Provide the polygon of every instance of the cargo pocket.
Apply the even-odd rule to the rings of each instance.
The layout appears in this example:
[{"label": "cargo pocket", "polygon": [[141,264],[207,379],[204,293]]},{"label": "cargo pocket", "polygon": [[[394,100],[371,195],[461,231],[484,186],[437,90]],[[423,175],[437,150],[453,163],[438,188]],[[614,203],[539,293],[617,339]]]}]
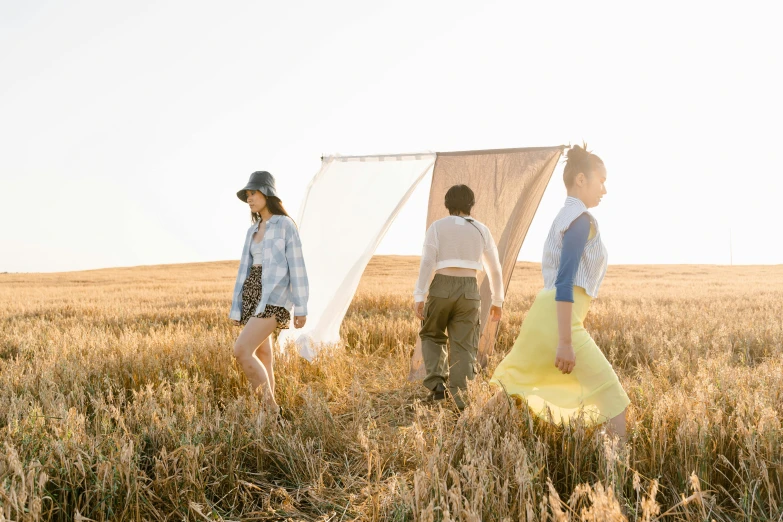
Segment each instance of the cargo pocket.
[{"label": "cargo pocket", "polygon": [[478,353],[478,347],[479,347],[481,331],[480,314],[476,314],[480,316],[476,320],[473,334],[474,340],[474,346],[476,346],[476,356]]},{"label": "cargo pocket", "polygon": [[464,297],[467,302],[468,309],[474,309],[477,316],[476,321],[478,322],[480,315],[481,303],[481,299],[479,291],[469,290],[464,292]]},{"label": "cargo pocket", "polygon": [[423,314],[424,316],[424,321],[422,321],[422,325],[429,317],[433,306],[434,305],[433,298],[438,298],[447,299],[449,295],[448,289],[444,288],[440,285],[439,286],[434,280],[428,291],[428,295],[426,300]]},{"label": "cargo pocket", "polygon": [[[474,350],[473,354],[474,364],[475,364],[479,346],[481,329],[480,325],[481,311],[480,293],[476,290],[466,290],[463,295],[465,300],[466,310],[469,314],[470,320],[472,323],[472,332],[470,332],[472,340],[472,346]],[[472,364],[470,368],[475,370]]]},{"label": "cargo pocket", "polygon": [[476,300],[480,301],[481,297],[480,296],[480,292],[478,291],[469,290],[464,293],[465,298],[472,301]]}]

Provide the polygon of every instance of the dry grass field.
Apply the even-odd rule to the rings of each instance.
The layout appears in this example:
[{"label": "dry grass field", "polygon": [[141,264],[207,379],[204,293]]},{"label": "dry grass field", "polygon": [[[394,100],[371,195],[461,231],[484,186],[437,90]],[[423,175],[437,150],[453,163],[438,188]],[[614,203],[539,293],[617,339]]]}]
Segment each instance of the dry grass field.
[{"label": "dry grass field", "polygon": [[595,302],[585,324],[616,369],[630,397],[628,451],[577,424],[562,428],[531,418],[526,409],[505,402],[489,407],[488,376],[511,344],[542,280],[539,265],[520,263],[515,271],[494,357],[470,390],[471,403],[460,418],[450,407],[428,406],[424,388],[405,381],[417,324],[408,308],[418,259],[386,256],[372,261],[341,328],[347,347],[330,351],[311,364],[288,352],[276,359],[278,399],[293,415],[281,428],[266,418],[230,354],[238,330],[227,318],[236,262],[113,269],[57,274],[0,274],[0,520],[299,520],[482,521],[555,520],[783,520],[783,267],[610,266],[600,299]]}]

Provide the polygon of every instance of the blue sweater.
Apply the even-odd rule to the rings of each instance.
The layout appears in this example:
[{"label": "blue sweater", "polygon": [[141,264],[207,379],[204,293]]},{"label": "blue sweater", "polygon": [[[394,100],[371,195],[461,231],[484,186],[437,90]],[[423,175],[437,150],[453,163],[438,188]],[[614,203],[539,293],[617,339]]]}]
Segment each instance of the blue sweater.
[{"label": "blue sweater", "polygon": [[563,236],[563,245],[559,267],[555,284],[556,291],[555,300],[574,303],[573,294],[573,282],[578,269],[580,260],[589,236],[591,222],[589,216],[585,213],[574,220]]}]

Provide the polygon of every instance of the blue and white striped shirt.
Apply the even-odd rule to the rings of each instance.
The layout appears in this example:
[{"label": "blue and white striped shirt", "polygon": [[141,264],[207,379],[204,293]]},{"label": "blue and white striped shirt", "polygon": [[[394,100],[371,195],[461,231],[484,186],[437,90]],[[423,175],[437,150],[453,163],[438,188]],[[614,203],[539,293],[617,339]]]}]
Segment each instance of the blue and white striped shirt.
[{"label": "blue and white striped shirt", "polygon": [[[267,220],[264,236],[261,242],[263,262],[262,281],[262,295],[254,315],[262,313],[267,305],[280,306],[290,310],[295,307],[293,316],[306,316],[309,286],[299,234],[294,221],[286,216],[274,215]],[[253,258],[250,248],[253,236],[260,226],[260,222],[254,224],[248,229],[233,294],[233,299],[229,318],[241,321],[242,301],[242,288],[253,264]]]},{"label": "blue and white striped shirt", "polygon": [[579,199],[570,196],[566,198],[565,204],[556,217],[545,242],[542,263],[542,270],[544,278],[544,288],[549,289],[554,289],[562,256],[564,235],[573,222],[583,214],[587,214],[595,231],[595,235],[587,241],[581,256],[574,280],[572,285],[584,288],[585,292],[593,298],[597,297],[600,286],[606,273],[608,253],[602,242],[597,220],[588,212],[586,205]]}]

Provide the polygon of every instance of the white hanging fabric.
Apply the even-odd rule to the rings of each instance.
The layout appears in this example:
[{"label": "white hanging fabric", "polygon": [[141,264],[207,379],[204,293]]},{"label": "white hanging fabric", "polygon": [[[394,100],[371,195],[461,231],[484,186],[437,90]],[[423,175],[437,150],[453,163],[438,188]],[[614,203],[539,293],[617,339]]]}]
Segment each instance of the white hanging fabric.
[{"label": "white hanging fabric", "polygon": [[301,356],[309,360],[314,358],[323,344],[340,342],[339,329],[365,268],[390,226],[421,180],[432,170],[436,156],[433,152],[417,154],[366,156],[328,156],[323,158],[321,168],[309,185],[297,222],[301,239],[310,288],[307,322],[304,328],[283,330],[279,339],[281,347],[294,340]]}]

